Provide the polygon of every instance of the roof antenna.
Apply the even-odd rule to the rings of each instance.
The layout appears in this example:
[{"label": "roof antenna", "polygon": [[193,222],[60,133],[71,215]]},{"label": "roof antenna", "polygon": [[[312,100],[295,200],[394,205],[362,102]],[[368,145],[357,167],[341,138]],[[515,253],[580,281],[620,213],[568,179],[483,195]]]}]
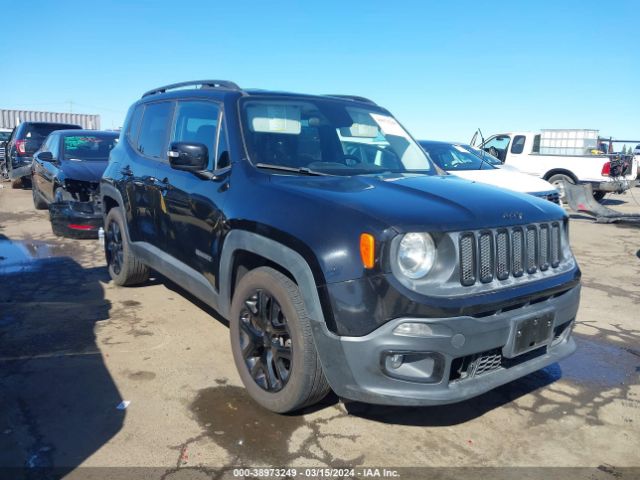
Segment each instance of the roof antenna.
[{"label": "roof antenna", "polygon": [[481,154],[481,159],[480,170],[482,170],[482,168],[485,163],[485,157],[486,151],[484,150],[484,146],[485,140],[482,133],[480,128],[478,128],[473,140],[475,140],[476,135],[479,133],[481,140],[480,149],[482,153]]}]

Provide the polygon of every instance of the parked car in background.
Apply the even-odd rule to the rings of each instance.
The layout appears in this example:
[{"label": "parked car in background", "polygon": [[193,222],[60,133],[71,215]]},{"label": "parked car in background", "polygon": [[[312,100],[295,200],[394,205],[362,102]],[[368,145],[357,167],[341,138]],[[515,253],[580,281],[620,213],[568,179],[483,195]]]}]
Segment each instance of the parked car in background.
[{"label": "parked car in background", "polygon": [[31,166],[33,155],[40,147],[45,138],[54,130],[67,129],[80,129],[80,126],[71,124],[37,122],[23,122],[14,128],[8,141],[6,149],[8,174],[14,188],[24,183],[29,183],[31,174]]},{"label": "parked car in background", "polygon": [[99,181],[107,165],[110,152],[116,144],[119,137],[119,133],[88,130],[74,130],[56,130],[48,136],[38,151],[34,153],[31,171],[33,203],[36,209],[44,209],[49,208],[53,232],[57,235],[77,237],[95,237],[102,222],[102,212],[99,193]]},{"label": "parked car in background", "polygon": [[427,405],[452,403],[473,397],[544,367],[569,355],[577,348],[571,334],[579,303],[580,270],[568,244],[568,216],[559,206],[518,193],[446,175],[385,108],[361,97],[335,95],[321,96],[242,89],[229,81],[211,80],[163,86],[149,91],[129,109],[120,140],[112,152],[100,185],[105,223],[105,251],[109,274],[117,286],[144,284],[151,268],[174,281],[229,320],[231,351],[242,382],[254,400],[271,411],[288,412],[318,402],[332,389],[342,398],[378,404]]},{"label": "parked car in background", "polygon": [[435,141],[419,141],[419,143],[437,165],[446,171],[457,176],[470,180],[488,184],[531,195],[551,201],[559,204],[559,194],[556,188],[547,181],[522,173],[514,169],[499,168],[500,161],[483,152],[478,152],[463,144]]},{"label": "parked car in background", "polygon": [[560,191],[560,196],[564,197],[563,182],[575,184],[591,184],[596,199],[600,200],[609,192],[624,192],[634,185],[638,170],[637,161],[631,162],[627,169],[619,175],[614,175],[610,159],[606,154],[596,155],[588,153],[592,148],[597,147],[597,131],[561,130],[545,130],[541,132],[510,132],[493,135],[486,139],[479,147],[498,158],[503,164],[515,166],[522,172],[542,178],[553,184]]},{"label": "parked car in background", "polygon": [[636,155],[640,155],[640,144],[639,144],[637,145],[636,145],[633,151],[633,154]]},{"label": "parked car in background", "polygon": [[0,181],[4,180],[8,178],[8,173],[6,161],[6,145],[11,133],[11,129],[0,128]]}]

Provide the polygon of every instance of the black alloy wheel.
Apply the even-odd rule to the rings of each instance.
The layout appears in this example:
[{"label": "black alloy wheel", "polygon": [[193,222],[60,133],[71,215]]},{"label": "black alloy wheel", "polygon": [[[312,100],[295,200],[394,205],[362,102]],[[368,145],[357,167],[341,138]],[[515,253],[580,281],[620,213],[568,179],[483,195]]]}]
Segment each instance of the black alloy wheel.
[{"label": "black alloy wheel", "polygon": [[120,274],[123,264],[124,259],[123,252],[123,239],[119,224],[113,220],[109,224],[106,236],[106,250],[107,262],[116,275]]},{"label": "black alloy wheel", "polygon": [[264,390],[270,392],[279,392],[287,383],[291,374],[293,352],[291,334],[287,320],[281,307],[275,298],[267,291],[263,289],[257,289],[245,301],[240,313],[240,345],[243,359],[254,382]]}]

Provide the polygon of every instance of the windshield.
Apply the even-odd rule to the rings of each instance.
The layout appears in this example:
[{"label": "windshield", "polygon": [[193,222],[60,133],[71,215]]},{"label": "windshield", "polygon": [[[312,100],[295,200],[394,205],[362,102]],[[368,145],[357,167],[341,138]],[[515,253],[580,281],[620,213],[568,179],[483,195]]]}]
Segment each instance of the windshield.
[{"label": "windshield", "polygon": [[494,169],[495,167],[488,162],[486,156],[484,162],[481,157],[481,153],[474,153],[460,144],[452,144],[441,142],[430,142],[422,141],[420,144],[438,166],[447,171],[479,170]]},{"label": "windshield", "polygon": [[392,116],[378,109],[350,105],[346,102],[329,99],[283,99],[273,100],[244,100],[242,106],[242,118],[245,141],[250,159],[254,165],[265,164],[296,169],[306,169],[336,175],[350,175],[384,173],[416,172],[434,175],[439,173],[422,150]]},{"label": "windshield", "polygon": [[107,161],[111,150],[116,144],[118,139],[118,135],[80,135],[76,136],[65,136],[63,142],[63,159],[68,160]]}]

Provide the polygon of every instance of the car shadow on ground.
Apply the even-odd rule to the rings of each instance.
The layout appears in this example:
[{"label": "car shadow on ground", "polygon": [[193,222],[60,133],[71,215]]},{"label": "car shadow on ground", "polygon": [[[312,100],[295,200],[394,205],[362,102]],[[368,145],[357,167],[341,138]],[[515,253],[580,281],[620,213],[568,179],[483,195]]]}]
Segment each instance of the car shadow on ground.
[{"label": "car shadow on ground", "polygon": [[116,408],[122,399],[97,346],[94,330],[97,322],[109,319],[110,302],[105,299],[103,284],[109,280],[105,267],[85,269],[70,257],[36,256],[45,249],[32,248],[31,244],[15,242],[0,233],[0,478],[14,478],[20,476],[50,476],[50,468],[55,468],[54,478],[60,478],[79,465],[108,442],[122,428],[125,412]]},{"label": "car shadow on ground", "polygon": [[425,407],[401,407],[372,405],[355,402],[345,402],[345,408],[350,415],[373,421],[389,424],[430,427],[437,427],[452,426],[464,423],[479,417],[495,409],[515,401],[519,398],[551,384],[561,378],[563,372],[557,363],[471,399],[458,403],[446,405]]}]

